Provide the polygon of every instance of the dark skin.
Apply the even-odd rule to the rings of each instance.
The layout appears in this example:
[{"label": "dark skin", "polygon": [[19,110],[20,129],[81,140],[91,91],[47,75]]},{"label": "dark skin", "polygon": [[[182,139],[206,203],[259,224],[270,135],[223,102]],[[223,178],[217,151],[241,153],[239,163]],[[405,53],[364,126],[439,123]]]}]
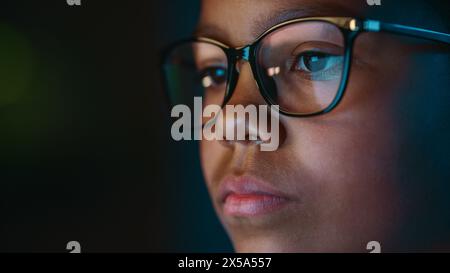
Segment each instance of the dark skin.
[{"label": "dark skin", "polygon": [[[411,75],[416,74],[414,56],[434,52],[425,46],[408,42],[391,34],[363,34],[356,42],[351,75],[344,99],[331,113],[310,118],[297,118],[280,115],[280,147],[274,152],[261,152],[256,141],[202,141],[200,146],[202,167],[212,201],[218,215],[230,237],[237,252],[287,252],[358,251],[367,252],[366,245],[369,241],[379,241],[385,250],[420,250],[415,248],[436,246],[433,241],[415,245],[411,238],[414,233],[402,232],[419,218],[417,207],[428,207],[423,202],[419,187],[405,188],[403,181],[406,168],[409,176],[409,166],[405,166],[405,157],[419,155],[410,149],[408,155],[404,153],[404,147],[414,132],[404,100],[405,92],[416,95],[419,102],[421,94],[410,91]],[[198,35],[214,38],[231,46],[236,47],[250,43],[267,28],[277,23],[293,18],[324,15],[343,16],[364,15],[365,1],[307,0],[260,1],[208,0],[203,2]],[[219,188],[224,179],[230,176],[236,177],[249,176],[263,180],[290,198],[288,205],[274,212],[256,216],[238,216],[224,214],[223,201],[219,196]],[[232,98],[227,104],[257,105],[266,104],[256,86],[248,63],[242,63],[239,80]]]}]

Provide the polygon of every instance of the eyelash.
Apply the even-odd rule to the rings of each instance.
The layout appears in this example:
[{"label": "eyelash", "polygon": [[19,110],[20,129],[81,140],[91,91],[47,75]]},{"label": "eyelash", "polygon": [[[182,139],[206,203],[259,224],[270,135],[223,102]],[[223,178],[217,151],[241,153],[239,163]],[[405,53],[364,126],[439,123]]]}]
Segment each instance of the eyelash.
[{"label": "eyelash", "polygon": [[[200,69],[198,73],[199,75],[200,80],[204,88],[213,88],[219,86],[224,83],[224,82],[220,83],[216,83],[213,78],[216,77],[222,77],[226,77],[226,69],[228,68],[216,65],[211,65],[213,66],[206,67],[202,69]],[[223,74],[221,75],[217,75],[213,74],[218,70],[221,70]],[[226,82],[226,78],[225,78],[225,83]]]},{"label": "eyelash", "polygon": [[[335,61],[343,62],[343,56],[334,54],[326,53],[318,51],[306,51],[298,54],[293,54],[288,62],[289,66],[289,71],[295,72],[295,73],[304,78],[311,81],[315,80],[316,81],[322,81],[331,80],[341,74],[340,69],[341,71],[342,67],[339,63],[332,64],[332,67],[320,72],[307,71],[304,69],[300,69],[296,67],[299,65],[306,66],[303,58],[309,56],[317,56],[331,58],[338,58],[342,60]],[[302,64],[298,62],[304,62]],[[308,69],[307,67],[304,68]]]}]

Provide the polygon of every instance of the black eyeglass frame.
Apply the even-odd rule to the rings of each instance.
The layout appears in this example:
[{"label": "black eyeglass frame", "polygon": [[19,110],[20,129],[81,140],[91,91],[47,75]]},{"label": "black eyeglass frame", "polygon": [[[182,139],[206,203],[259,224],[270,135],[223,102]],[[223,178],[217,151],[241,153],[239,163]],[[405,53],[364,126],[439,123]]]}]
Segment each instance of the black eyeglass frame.
[{"label": "black eyeglass frame", "polygon": [[365,32],[385,32],[418,38],[446,44],[450,44],[450,34],[433,31],[425,29],[367,19],[359,19],[351,17],[304,17],[285,21],[270,28],[264,32],[251,43],[242,47],[234,48],[227,45],[219,41],[205,37],[195,37],[182,40],[168,47],[163,54],[163,68],[166,63],[172,51],[181,45],[194,42],[202,42],[211,44],[217,46],[222,49],[227,57],[228,66],[227,73],[227,84],[223,101],[221,107],[224,107],[233,95],[239,76],[236,65],[239,60],[245,60],[250,64],[255,81],[262,96],[269,105],[277,105],[270,96],[266,86],[262,82],[262,72],[257,63],[257,56],[261,40],[263,40],[266,36],[282,27],[292,24],[302,22],[324,22],[332,24],[338,27],[344,38],[344,60],[343,73],[338,90],[333,100],[325,109],[311,113],[298,113],[286,111],[279,107],[279,112],[287,116],[300,117],[308,117],[315,116],[327,113],[333,110],[341,101],[344,95],[348,82],[352,60],[353,44],[358,35]]}]

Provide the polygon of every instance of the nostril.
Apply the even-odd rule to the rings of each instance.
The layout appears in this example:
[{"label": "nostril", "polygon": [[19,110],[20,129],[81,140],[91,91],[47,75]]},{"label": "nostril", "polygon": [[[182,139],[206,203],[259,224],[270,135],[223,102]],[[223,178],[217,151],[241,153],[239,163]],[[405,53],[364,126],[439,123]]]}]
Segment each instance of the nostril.
[{"label": "nostril", "polygon": [[237,145],[250,146],[257,146],[261,145],[265,143],[269,143],[269,142],[261,140],[262,139],[255,140],[257,141],[253,140],[246,139],[244,140],[238,140],[240,141],[232,140],[221,140],[220,142],[225,146],[229,147],[233,147]]},{"label": "nostril", "polygon": [[270,137],[266,139],[262,139],[260,135],[260,134],[256,133],[258,132],[254,133],[255,132],[251,131],[245,135],[245,139],[243,140],[241,140],[247,144],[261,145],[260,144],[271,142],[270,141],[271,137]]}]

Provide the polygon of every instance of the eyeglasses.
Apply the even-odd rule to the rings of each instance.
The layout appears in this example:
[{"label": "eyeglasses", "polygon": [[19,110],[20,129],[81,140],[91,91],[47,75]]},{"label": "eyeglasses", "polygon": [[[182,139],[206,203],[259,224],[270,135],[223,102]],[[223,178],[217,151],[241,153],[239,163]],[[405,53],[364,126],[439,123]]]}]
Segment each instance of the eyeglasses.
[{"label": "eyeglasses", "polygon": [[354,41],[358,35],[364,32],[387,32],[435,41],[450,45],[450,35],[429,30],[371,20],[363,20],[346,17],[311,17],[291,20],[274,26],[263,33],[251,44],[237,48],[232,48],[218,41],[203,37],[190,38],[170,46],[164,56],[163,68],[168,92],[172,103],[190,105],[195,95],[203,98],[203,107],[213,104],[224,106],[232,96],[239,78],[239,60],[248,61],[260,93],[269,105],[278,105],[280,113],[290,116],[304,117],[317,115],[329,112],[335,108],[342,99],[348,82]]}]

